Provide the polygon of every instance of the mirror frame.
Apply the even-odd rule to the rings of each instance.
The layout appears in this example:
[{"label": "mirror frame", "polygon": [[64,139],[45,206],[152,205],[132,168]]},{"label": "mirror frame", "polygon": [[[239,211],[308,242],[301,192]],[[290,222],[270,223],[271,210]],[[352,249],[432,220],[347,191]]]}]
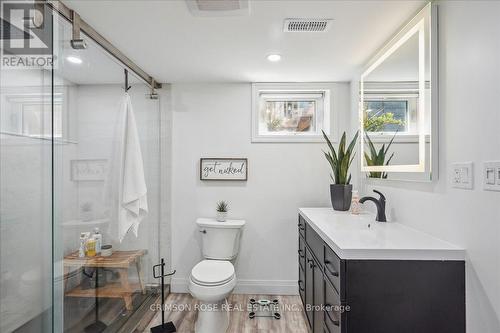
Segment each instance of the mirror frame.
[{"label": "mirror frame", "polygon": [[[358,107],[360,135],[360,150],[361,172],[394,172],[398,173],[425,172],[426,158],[426,153],[425,148],[427,135],[424,132],[423,128],[425,121],[425,112],[418,112],[418,123],[419,131],[418,135],[419,149],[419,164],[397,165],[369,166],[365,165],[364,156],[365,147],[364,132],[363,108],[364,102],[364,79],[380,65],[410,38],[416,34],[419,36],[419,98],[418,102],[420,106],[425,105],[425,60],[427,49],[430,45],[430,56],[429,60],[430,72],[430,119],[431,124],[430,129],[429,181],[437,180],[438,174],[438,71],[438,44],[437,39],[438,35],[437,26],[437,4],[429,3],[394,36],[367,64],[361,75],[360,82],[360,89],[359,94],[360,98]],[[425,28],[429,29],[428,35],[430,39],[430,43],[426,43],[425,38],[426,33]],[[403,177],[392,180],[404,180]]]}]

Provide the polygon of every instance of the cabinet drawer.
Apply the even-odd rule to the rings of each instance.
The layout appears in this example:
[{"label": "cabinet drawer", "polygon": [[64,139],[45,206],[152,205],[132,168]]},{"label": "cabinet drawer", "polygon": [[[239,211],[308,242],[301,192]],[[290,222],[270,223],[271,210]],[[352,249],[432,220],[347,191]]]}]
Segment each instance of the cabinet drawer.
[{"label": "cabinet drawer", "polygon": [[324,252],[324,268],[325,274],[330,281],[333,285],[339,294],[341,293],[340,286],[341,262],[333,250],[331,250],[329,246],[325,245]]},{"label": "cabinet drawer", "polygon": [[299,235],[300,235],[305,238],[305,234],[306,224],[305,220],[299,215],[298,227],[299,231]]},{"label": "cabinet drawer", "polygon": [[305,249],[305,243],[304,239],[300,236],[299,237],[299,243],[298,258],[299,264],[302,269],[305,269],[306,262]]},{"label": "cabinet drawer", "polygon": [[299,278],[298,282],[299,294],[301,298],[303,304],[305,307],[305,282],[306,284],[305,277],[305,271],[303,268],[299,267]]},{"label": "cabinet drawer", "polygon": [[316,258],[322,269],[323,265],[323,260],[324,244],[322,238],[308,225],[310,224],[306,224],[306,243],[312,251],[313,254]]},{"label": "cabinet drawer", "polygon": [[341,315],[340,308],[341,304],[340,297],[336,290],[325,279],[324,283],[325,301],[324,322],[326,329],[328,333],[341,333]]}]

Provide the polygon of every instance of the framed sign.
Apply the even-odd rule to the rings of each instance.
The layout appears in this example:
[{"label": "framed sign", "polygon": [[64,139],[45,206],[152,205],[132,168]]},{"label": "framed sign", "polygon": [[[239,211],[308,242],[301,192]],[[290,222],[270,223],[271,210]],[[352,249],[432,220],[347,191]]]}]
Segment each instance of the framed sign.
[{"label": "framed sign", "polygon": [[71,160],[71,181],[104,181],[106,177],[107,169],[107,159],[96,159],[94,160]]},{"label": "framed sign", "polygon": [[248,163],[247,158],[200,158],[200,180],[207,180],[226,181],[230,180],[235,181],[246,181],[248,176]]}]

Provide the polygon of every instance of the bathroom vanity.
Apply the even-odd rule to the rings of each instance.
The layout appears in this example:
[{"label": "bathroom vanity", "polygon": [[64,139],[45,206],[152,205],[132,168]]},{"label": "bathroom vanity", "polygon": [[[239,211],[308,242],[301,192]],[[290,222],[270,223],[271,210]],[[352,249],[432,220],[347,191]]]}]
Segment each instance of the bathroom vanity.
[{"label": "bathroom vanity", "polygon": [[299,213],[299,281],[299,293],[305,308],[307,319],[313,333],[382,333],[465,332],[465,251],[454,245],[398,223],[375,222],[372,214],[352,215],[347,212],[337,212],[329,208],[300,208]]}]

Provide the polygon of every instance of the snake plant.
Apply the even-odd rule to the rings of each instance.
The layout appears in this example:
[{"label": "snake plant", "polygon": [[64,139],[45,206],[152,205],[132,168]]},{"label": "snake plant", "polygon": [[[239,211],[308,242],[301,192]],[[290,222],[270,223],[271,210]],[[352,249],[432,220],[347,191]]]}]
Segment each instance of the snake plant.
[{"label": "snake plant", "polygon": [[334,183],[335,184],[346,185],[350,184],[351,179],[351,175],[349,173],[349,169],[352,162],[355,154],[354,150],[358,136],[359,132],[358,130],[346,150],[346,133],[344,132],[342,136],[337,151],[323,130],[322,132],[325,140],[328,146],[329,151],[323,153],[329,163],[332,170],[331,177]]},{"label": "snake plant", "polygon": [[[387,145],[384,143],[381,148],[377,151],[372,141],[367,133],[365,132],[366,141],[368,144],[369,155],[366,151],[364,155],[367,166],[379,166],[388,165],[394,156],[394,151],[386,161],[387,154],[397,134],[397,131]],[[388,175],[387,172],[375,172],[373,171],[368,174],[368,178],[378,178],[387,179]]]},{"label": "snake plant", "polygon": [[228,212],[229,206],[228,208],[228,203],[225,201],[224,200],[217,202],[217,204],[216,211],[221,213]]}]

